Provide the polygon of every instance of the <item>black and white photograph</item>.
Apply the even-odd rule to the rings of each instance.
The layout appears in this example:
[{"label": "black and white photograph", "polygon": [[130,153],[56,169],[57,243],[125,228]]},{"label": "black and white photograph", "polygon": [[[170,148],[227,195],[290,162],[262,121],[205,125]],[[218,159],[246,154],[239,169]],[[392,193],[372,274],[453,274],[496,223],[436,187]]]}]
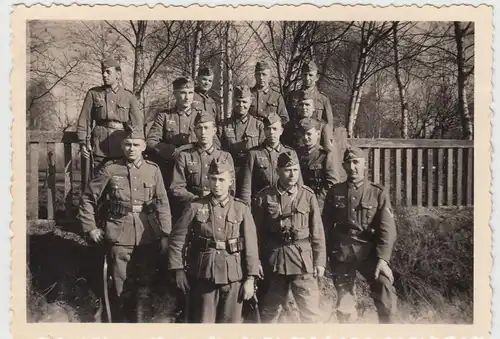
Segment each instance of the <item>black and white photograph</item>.
[{"label": "black and white photograph", "polygon": [[436,20],[371,21],[325,20],[246,20],[240,11],[239,20],[170,20],[112,20],[34,19],[25,21],[26,181],[26,323],[285,324],[364,324],[473,325],[477,320],[475,247],[483,245],[474,241],[477,232],[489,232],[488,224],[475,225],[475,206],[482,201],[475,193],[475,136],[484,133],[475,123],[477,116],[477,95],[477,21],[454,21],[452,16]]}]

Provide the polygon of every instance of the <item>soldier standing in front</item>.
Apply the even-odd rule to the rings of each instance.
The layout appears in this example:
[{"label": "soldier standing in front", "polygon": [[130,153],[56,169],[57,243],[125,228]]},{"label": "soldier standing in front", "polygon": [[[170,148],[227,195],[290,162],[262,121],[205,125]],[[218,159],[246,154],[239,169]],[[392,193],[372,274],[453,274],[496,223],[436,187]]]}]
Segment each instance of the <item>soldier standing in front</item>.
[{"label": "soldier standing in front", "polygon": [[396,228],[388,191],[378,184],[369,181],[365,176],[366,164],[364,151],[357,147],[351,146],[345,151],[343,159],[343,166],[347,174],[347,181],[335,185],[331,188],[326,197],[322,216],[327,238],[327,245],[334,284],[336,288],[338,297],[337,306],[337,316],[340,322],[353,321],[356,317],[356,271],[360,272],[369,283],[380,323],[392,323],[397,299],[393,285],[393,274],[389,265],[396,236]]},{"label": "soldier standing in front", "polygon": [[[148,322],[152,315],[151,287],[160,254],[166,252],[171,225],[170,207],[160,170],[156,164],[142,158],[142,153],[145,149],[143,125],[133,127],[129,134],[122,142],[123,158],[107,162],[91,181],[82,195],[79,211],[79,217],[84,231],[96,243],[104,243],[107,250],[108,267],[113,283],[109,300],[113,322]],[[101,197],[105,197],[107,212],[103,230],[96,225],[97,202]]]},{"label": "soldier standing in front", "polygon": [[249,114],[249,108],[252,101],[252,96],[248,86],[238,86],[234,88],[234,102],[233,113],[231,117],[225,120],[221,128],[221,133],[220,137],[222,148],[232,154],[235,164],[236,192],[240,192],[240,188],[242,180],[242,172],[249,150],[260,145],[265,139],[264,126],[262,122]]},{"label": "soldier standing in front", "polygon": [[92,88],[87,93],[77,123],[77,135],[80,145],[80,149],[84,158],[89,159],[93,156],[93,160],[91,166],[94,170],[89,173],[91,178],[107,160],[122,158],[123,154],[121,143],[126,134],[123,123],[130,123],[135,126],[143,127],[144,121],[144,116],[139,110],[137,100],[133,93],[123,88],[120,83],[121,77],[121,68],[118,61],[111,59],[107,59],[101,62],[101,68],[104,85]]},{"label": "soldier standing in front", "polygon": [[169,266],[175,273],[177,286],[188,297],[188,321],[196,323],[239,323],[242,319],[242,303],[254,295],[254,279],[259,273],[258,245],[255,224],[249,206],[241,200],[232,197],[229,191],[234,179],[232,163],[224,159],[214,159],[209,166],[208,174],[211,193],[201,198],[189,202],[172,231],[169,252]]},{"label": "soldier standing in front", "polygon": [[271,66],[265,61],[260,61],[256,63],[255,70],[255,78],[256,82],[255,86],[251,88],[252,98],[252,103],[250,107],[250,114],[261,120],[272,113],[277,113],[281,118],[284,125],[290,120],[286,107],[284,99],[278,89],[272,87],[270,82],[271,78]]},{"label": "soldier standing in front", "polygon": [[264,277],[268,282],[268,288],[261,300],[261,316],[263,322],[275,322],[279,315],[280,308],[287,298],[290,289],[298,307],[301,322],[316,323],[322,322],[319,306],[320,302],[320,293],[317,279],[323,276],[326,263],[326,257],[324,231],[319,207],[313,191],[307,186],[298,184],[300,169],[296,154],[292,152],[285,152],[280,154],[277,162],[279,179],[277,183],[262,190],[257,196],[254,208],[254,215],[259,238],[260,256],[264,270]]}]

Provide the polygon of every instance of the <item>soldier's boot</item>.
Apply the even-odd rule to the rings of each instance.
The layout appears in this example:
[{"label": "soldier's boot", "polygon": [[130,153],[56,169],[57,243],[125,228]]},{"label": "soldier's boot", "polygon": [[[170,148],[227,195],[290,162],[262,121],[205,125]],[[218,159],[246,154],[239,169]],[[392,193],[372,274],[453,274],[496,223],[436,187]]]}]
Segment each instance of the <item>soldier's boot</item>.
[{"label": "soldier's boot", "polygon": [[147,287],[143,287],[138,289],[136,297],[135,317],[136,323],[147,323],[152,321],[152,302],[151,293]]}]

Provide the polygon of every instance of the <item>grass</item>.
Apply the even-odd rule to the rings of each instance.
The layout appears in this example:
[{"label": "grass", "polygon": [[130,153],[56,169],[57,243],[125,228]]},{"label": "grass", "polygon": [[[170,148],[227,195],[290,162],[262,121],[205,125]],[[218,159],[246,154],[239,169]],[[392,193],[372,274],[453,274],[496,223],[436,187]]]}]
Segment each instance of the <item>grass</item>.
[{"label": "grass", "polygon": [[[392,264],[395,275],[395,285],[398,296],[398,317],[400,323],[473,323],[473,208],[397,208],[395,212],[398,230],[398,238],[395,247]],[[29,230],[28,320],[33,322],[60,321],[90,322],[96,296],[89,294],[89,278],[95,269],[89,259],[92,255],[92,249],[85,240],[75,233],[63,231],[64,225],[57,227],[48,225]],[[367,284],[359,276],[358,293],[358,323],[377,323],[377,317]],[[322,293],[321,306],[325,321],[336,322],[333,306],[336,302],[336,293],[328,272],[321,282]],[[156,310],[154,322],[166,322],[168,317],[164,311],[166,304],[173,302],[161,291],[153,303]],[[292,298],[281,321],[286,322],[294,322],[298,320]]]}]

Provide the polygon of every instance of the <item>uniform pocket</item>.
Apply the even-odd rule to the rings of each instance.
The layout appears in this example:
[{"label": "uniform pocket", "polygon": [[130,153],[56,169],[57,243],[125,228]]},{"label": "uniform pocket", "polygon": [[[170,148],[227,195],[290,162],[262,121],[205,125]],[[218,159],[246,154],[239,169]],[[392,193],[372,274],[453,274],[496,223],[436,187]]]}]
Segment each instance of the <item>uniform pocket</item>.
[{"label": "uniform pocket", "polygon": [[377,210],[376,206],[377,206],[375,201],[361,201],[360,206],[361,206],[360,211],[361,215],[359,220],[362,220],[363,225],[368,225],[372,222]]},{"label": "uniform pocket", "polygon": [[154,188],[155,190],[155,186],[153,183],[149,183],[145,182],[143,186],[144,186],[144,200],[147,201],[148,201],[152,199],[155,193]]},{"label": "uniform pocket", "polygon": [[241,263],[241,257],[239,253],[234,253],[236,254],[228,255],[226,257],[227,270],[228,280],[229,282],[233,282],[242,280],[243,277]]},{"label": "uniform pocket", "polygon": [[301,229],[308,228],[309,226],[309,215],[310,209],[308,205],[304,204],[300,204],[296,207],[297,213],[295,214],[298,220],[295,220],[294,225],[297,229]]},{"label": "uniform pocket", "polygon": [[311,249],[303,249],[300,245],[299,249],[300,251],[300,255],[302,259],[303,264],[303,268],[306,273],[313,273],[313,265],[314,267],[313,258],[313,254]]},{"label": "uniform pocket", "polygon": [[127,103],[117,103],[116,108],[117,106],[117,111],[121,118],[126,121],[127,119],[128,121],[128,116],[130,105]]},{"label": "uniform pocket", "polygon": [[261,169],[267,169],[269,166],[269,160],[265,157],[258,157],[256,163],[257,163],[257,167]]}]

